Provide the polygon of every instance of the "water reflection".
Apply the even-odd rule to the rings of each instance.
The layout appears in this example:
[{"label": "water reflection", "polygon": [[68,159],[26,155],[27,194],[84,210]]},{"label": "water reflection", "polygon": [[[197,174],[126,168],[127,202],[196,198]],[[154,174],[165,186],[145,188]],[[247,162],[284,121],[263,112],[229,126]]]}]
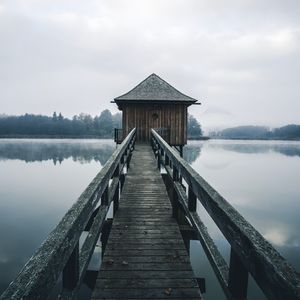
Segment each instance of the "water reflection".
[{"label": "water reflection", "polygon": [[71,158],[75,161],[83,163],[89,163],[93,160],[99,162],[103,165],[108,160],[115,148],[115,143],[111,140],[70,140],[68,139],[64,140],[48,139],[34,140],[26,139],[22,140],[18,139],[6,139],[0,141],[0,160],[15,159],[22,160],[26,162],[43,161],[52,160],[54,164],[61,163],[66,159]]},{"label": "water reflection", "polygon": [[191,164],[201,155],[201,150],[203,146],[203,144],[199,144],[189,143],[183,148],[183,156],[185,160]]},{"label": "water reflection", "polygon": [[300,142],[288,141],[247,141],[225,140],[212,140],[208,141],[189,141],[187,145],[184,148],[184,156],[187,161],[191,164],[200,156],[202,147],[222,150],[231,151],[239,153],[252,154],[265,153],[272,152],[281,154],[287,156],[300,156]]}]

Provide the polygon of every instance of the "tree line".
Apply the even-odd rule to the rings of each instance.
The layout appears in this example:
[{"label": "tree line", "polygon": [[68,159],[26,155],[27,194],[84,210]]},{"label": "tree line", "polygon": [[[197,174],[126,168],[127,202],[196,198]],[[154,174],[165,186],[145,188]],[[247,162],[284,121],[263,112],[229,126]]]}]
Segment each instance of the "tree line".
[{"label": "tree line", "polygon": [[225,129],[217,132],[213,132],[209,135],[214,138],[231,139],[265,139],[296,140],[300,140],[300,125],[291,124],[282,127],[271,129],[267,127],[261,126],[241,126],[230,128]]},{"label": "tree line", "polygon": [[112,114],[109,110],[103,110],[99,116],[92,117],[91,115],[82,113],[74,116],[70,119],[65,117],[60,113],[54,112],[52,116],[37,115],[31,114],[27,114],[19,116],[2,116],[0,119],[0,136],[21,136],[25,135],[32,136],[89,136],[94,136],[106,138],[112,138],[113,128],[121,126],[121,113]]},{"label": "tree line", "polygon": [[[108,109],[101,111],[100,115],[93,117],[91,115],[82,113],[74,116],[70,119],[65,117],[60,113],[54,112],[52,116],[28,114],[17,116],[10,116],[0,115],[0,136],[5,137],[15,136],[16,137],[20,136],[59,137],[91,137],[112,138],[113,136],[114,128],[122,128],[122,114],[120,113],[112,114]],[[202,132],[201,127],[197,120],[192,115],[188,115],[188,136],[201,136]]]}]

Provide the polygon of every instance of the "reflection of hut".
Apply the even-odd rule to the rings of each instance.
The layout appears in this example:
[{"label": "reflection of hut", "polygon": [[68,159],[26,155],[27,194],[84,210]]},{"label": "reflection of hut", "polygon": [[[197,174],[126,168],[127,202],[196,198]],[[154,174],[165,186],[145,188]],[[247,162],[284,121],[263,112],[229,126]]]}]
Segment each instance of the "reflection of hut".
[{"label": "reflection of hut", "polygon": [[135,126],[137,130],[137,141],[146,142],[150,140],[150,132],[151,128],[157,129],[169,144],[175,146],[182,146],[186,144],[187,140],[187,109],[190,105],[194,104],[197,100],[183,94],[177,90],[165,81],[155,74],[152,74],[130,91],[127,93],[114,99],[119,109],[123,111],[123,118],[122,122],[123,130],[123,136],[126,136]]}]

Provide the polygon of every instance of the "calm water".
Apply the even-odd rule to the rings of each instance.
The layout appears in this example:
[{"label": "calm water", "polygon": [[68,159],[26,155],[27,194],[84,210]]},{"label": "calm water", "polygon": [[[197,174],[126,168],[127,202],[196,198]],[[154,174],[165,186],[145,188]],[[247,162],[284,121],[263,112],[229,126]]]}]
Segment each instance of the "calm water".
[{"label": "calm water", "polygon": [[[113,141],[105,140],[0,140],[0,294],[46,237],[110,156],[115,148]],[[185,157],[200,174],[234,206],[285,258],[300,272],[299,248],[300,244],[299,220],[300,206],[300,142],[223,141],[208,141],[204,142],[190,142],[185,149]],[[206,278],[207,293],[205,299],[223,299],[222,292],[217,286],[216,280],[198,242],[191,241],[191,259],[196,275]],[[198,211],[225,258],[229,260],[229,245],[199,204]],[[263,295],[257,292],[255,285],[251,282],[249,299],[264,299]]]}]

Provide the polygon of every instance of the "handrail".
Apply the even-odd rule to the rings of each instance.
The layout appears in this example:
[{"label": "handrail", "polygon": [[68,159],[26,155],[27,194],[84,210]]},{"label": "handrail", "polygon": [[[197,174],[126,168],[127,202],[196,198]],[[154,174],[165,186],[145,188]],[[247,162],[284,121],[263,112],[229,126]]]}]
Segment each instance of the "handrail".
[{"label": "handrail", "polygon": [[[159,134],[152,129],[152,146],[157,155],[158,165],[163,164],[172,183],[174,193],[173,198],[173,206],[179,205],[185,213],[194,229],[204,249],[220,283],[228,299],[245,299],[247,296],[248,274],[249,272],[265,294],[270,299],[300,299],[300,276],[292,266],[274,249],[270,243],[266,241],[260,233],[249,223],[213,188],[175,151],[167,144]],[[215,245],[196,211],[197,199],[198,199],[217,225],[231,246],[231,254],[229,267]],[[181,182],[182,177],[188,185],[188,192],[184,187]]]},{"label": "handrail", "polygon": [[[114,208],[118,207],[120,182],[124,182],[124,176],[123,169],[126,164],[128,168],[134,146],[136,129],[133,129],[128,135],[121,145],[115,150],[111,157],[69,210],[36,252],[29,260],[14,280],[4,292],[1,296],[0,299],[47,299],[62,272],[63,288],[62,298],[69,298],[74,296],[78,290],[95,247],[100,232],[103,226],[110,204],[114,201]],[[79,250],[79,239],[83,231],[89,230],[88,235],[84,242],[83,246]],[[98,208],[95,207],[101,202]],[[90,226],[86,226],[89,222]]]}]

